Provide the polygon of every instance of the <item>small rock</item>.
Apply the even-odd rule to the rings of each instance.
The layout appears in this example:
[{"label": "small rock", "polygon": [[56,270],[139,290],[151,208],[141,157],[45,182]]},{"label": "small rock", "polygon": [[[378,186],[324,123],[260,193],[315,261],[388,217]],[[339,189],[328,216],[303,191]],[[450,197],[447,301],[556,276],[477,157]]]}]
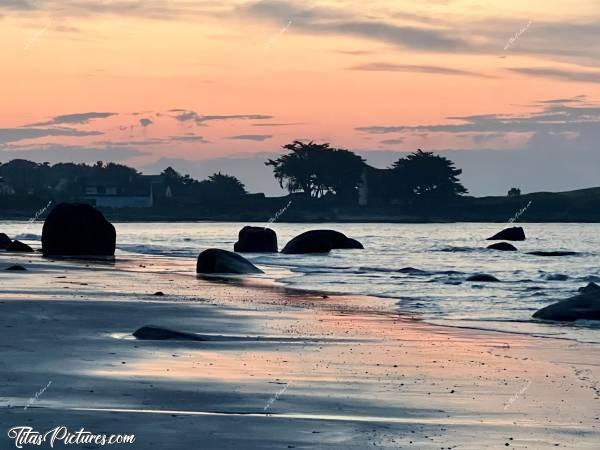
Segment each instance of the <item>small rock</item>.
[{"label": "small rock", "polygon": [[465,280],[467,281],[482,282],[500,282],[500,280],[493,276],[488,274],[475,274],[470,276]]}]

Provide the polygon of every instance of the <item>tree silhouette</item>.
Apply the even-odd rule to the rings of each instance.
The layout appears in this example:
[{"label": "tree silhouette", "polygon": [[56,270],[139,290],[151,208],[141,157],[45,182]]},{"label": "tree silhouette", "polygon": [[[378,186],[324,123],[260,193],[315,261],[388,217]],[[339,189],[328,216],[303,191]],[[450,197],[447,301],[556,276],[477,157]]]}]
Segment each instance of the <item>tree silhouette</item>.
[{"label": "tree silhouette", "polygon": [[454,163],[448,159],[430,152],[424,152],[420,149],[410,154],[405,158],[401,158],[393,164],[392,170],[395,174],[397,192],[401,198],[411,197],[415,199],[446,199],[468,193],[467,189],[461,184],[458,177],[463,171],[454,167]]},{"label": "tree silhouette", "polygon": [[303,192],[307,197],[319,198],[329,194],[333,194],[341,198],[352,198],[356,193],[365,164],[364,159],[348,150],[331,148],[329,143],[318,144],[313,142],[306,143],[295,141],[282,147],[290,152],[274,160],[270,159],[265,164],[273,167],[274,175],[281,187],[287,189],[290,193]]},{"label": "tree silhouette", "polygon": [[510,197],[516,197],[521,195],[521,190],[518,188],[514,187],[509,190],[507,195]]}]

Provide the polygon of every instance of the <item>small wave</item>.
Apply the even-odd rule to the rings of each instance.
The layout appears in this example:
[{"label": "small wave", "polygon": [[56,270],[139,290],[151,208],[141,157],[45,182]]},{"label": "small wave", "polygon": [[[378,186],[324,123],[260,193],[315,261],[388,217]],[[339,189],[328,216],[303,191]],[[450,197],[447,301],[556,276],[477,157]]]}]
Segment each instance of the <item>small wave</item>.
[{"label": "small wave", "polygon": [[483,250],[480,248],[473,247],[453,246],[445,246],[447,247],[435,248],[434,247],[433,251],[448,252],[473,252]]},{"label": "small wave", "polygon": [[28,233],[22,233],[24,234],[20,234],[16,235],[14,239],[21,240],[33,240],[37,241],[41,240],[41,235]]},{"label": "small wave", "polygon": [[569,276],[565,274],[557,273],[547,273],[542,276],[542,278],[548,281],[565,281],[569,279]]},{"label": "small wave", "polygon": [[135,244],[121,244],[116,247],[120,250],[128,252],[148,255],[180,257],[196,257],[200,250],[187,248],[177,248],[153,245]]}]

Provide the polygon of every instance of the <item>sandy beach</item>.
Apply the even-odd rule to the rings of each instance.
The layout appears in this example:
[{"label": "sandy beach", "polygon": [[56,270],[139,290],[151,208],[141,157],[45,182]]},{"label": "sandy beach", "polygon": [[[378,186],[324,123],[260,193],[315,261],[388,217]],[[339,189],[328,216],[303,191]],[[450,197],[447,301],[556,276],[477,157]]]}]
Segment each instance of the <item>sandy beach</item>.
[{"label": "sandy beach", "polygon": [[[573,341],[429,325],[396,310],[395,303],[373,298],[302,292],[257,279],[202,279],[161,269],[158,260],[105,263],[55,261],[37,255],[0,255],[0,380],[1,449],[15,448],[15,441],[7,436],[10,428],[26,426],[43,433],[58,426],[100,434],[135,434],[135,443],[107,446],[137,449],[257,449],[316,448],[323,449],[412,448],[420,449],[545,448],[597,449],[600,441],[600,346]],[[132,337],[134,330],[149,324],[200,335],[203,341],[141,341]],[[28,268],[23,273],[3,270],[16,262]],[[63,448],[104,448],[95,444],[70,444]],[[51,448],[47,443],[22,448]]]}]

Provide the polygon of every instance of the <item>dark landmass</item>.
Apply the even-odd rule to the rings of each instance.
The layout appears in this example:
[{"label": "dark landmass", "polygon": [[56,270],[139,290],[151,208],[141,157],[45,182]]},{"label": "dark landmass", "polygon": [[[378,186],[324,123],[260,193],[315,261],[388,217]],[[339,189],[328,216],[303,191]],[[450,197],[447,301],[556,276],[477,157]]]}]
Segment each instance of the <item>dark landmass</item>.
[{"label": "dark landmass", "polygon": [[470,197],[458,178],[462,172],[448,158],[419,150],[400,159],[387,169],[372,168],[360,157],[347,150],[333,148],[326,144],[296,142],[283,147],[288,153],[277,159],[265,162],[273,168],[274,176],[289,194],[281,197],[267,197],[261,193],[248,193],[243,183],[235,177],[219,173],[199,181],[168,168],[158,175],[145,175],[130,167],[118,164],[98,162],[94,165],[66,163],[40,164],[24,160],[13,160],[0,165],[0,219],[43,219],[52,205],[62,202],[87,203],[96,207],[111,221],[209,221],[266,222],[270,220],[288,222],[389,222],[408,223],[473,222],[506,222],[512,218],[521,222],[600,222],[600,187],[564,192],[543,192],[524,194],[516,187],[508,188],[506,196]]},{"label": "dark landmass", "polygon": [[[410,209],[392,205],[337,205],[327,199],[306,199],[296,195],[274,198],[254,196],[221,204],[190,208],[187,204],[175,201],[167,205],[158,205],[148,208],[114,208],[96,205],[110,221],[220,221],[243,222],[266,222],[291,201],[289,208],[279,216],[278,222],[308,223],[339,222],[445,223],[450,222],[505,222],[531,202],[526,212],[519,218],[518,222],[600,222],[600,187],[573,191],[553,193],[549,192],[532,193],[513,197],[504,196],[490,197],[461,197],[450,200],[445,204],[437,204],[431,208],[426,205],[416,206]],[[28,220],[50,200],[24,196],[19,198],[0,198],[0,220]]]}]

